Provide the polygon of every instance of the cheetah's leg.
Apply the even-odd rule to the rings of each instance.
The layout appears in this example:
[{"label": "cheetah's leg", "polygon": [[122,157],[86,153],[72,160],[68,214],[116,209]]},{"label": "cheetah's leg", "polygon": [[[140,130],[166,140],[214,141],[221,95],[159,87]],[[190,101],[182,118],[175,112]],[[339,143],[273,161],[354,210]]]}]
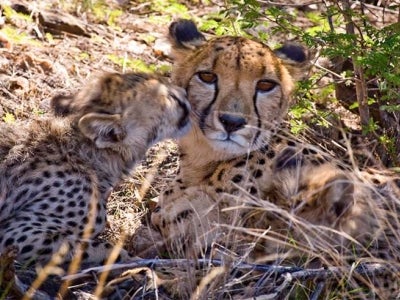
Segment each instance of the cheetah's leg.
[{"label": "cheetah's leg", "polygon": [[249,179],[243,181],[240,185],[233,183],[225,183],[226,193],[221,184],[193,186],[175,193],[167,193],[160,196],[158,204],[152,214],[151,218],[152,224],[156,227],[163,237],[170,253],[179,257],[201,257],[216,245],[221,243],[225,246],[231,243],[236,247],[241,243],[237,243],[237,233],[233,227],[242,227],[248,220],[249,207],[255,206],[254,200],[253,189],[257,191],[256,184]]},{"label": "cheetah's leg", "polygon": [[215,223],[219,223],[223,217],[219,213],[218,204],[213,197],[212,193],[207,192],[205,187],[191,187],[172,197],[160,197],[159,202],[152,214],[151,219],[152,223],[159,231],[163,237],[170,252],[179,257],[197,257],[207,249],[213,242],[218,234],[214,227]]}]

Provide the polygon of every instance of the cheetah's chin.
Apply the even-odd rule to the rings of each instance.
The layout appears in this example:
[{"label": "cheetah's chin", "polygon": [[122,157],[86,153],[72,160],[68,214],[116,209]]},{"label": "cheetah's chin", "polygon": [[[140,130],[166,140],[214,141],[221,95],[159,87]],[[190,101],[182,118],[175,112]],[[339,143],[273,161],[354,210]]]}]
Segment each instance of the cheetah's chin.
[{"label": "cheetah's chin", "polygon": [[249,142],[246,138],[239,134],[235,133],[228,134],[228,133],[218,131],[220,132],[212,132],[206,133],[206,137],[211,140],[216,142],[220,142],[226,144],[234,144],[239,147],[248,149],[247,148],[249,147]]},{"label": "cheetah's chin", "polygon": [[229,135],[227,133],[219,132],[208,134],[206,136],[210,142],[210,143],[215,150],[220,151],[227,153],[235,154],[240,155],[248,152],[251,147],[249,141],[245,138],[237,134],[233,134]]}]

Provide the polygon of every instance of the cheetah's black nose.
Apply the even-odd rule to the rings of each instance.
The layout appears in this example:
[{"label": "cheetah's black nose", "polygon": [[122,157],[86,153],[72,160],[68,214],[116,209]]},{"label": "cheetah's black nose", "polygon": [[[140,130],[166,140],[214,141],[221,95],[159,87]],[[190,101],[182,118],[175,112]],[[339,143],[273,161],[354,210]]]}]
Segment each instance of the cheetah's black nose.
[{"label": "cheetah's black nose", "polygon": [[219,117],[220,122],[221,122],[225,129],[227,133],[231,133],[236,131],[244,127],[247,123],[247,121],[243,117],[235,115],[229,114],[220,114]]}]

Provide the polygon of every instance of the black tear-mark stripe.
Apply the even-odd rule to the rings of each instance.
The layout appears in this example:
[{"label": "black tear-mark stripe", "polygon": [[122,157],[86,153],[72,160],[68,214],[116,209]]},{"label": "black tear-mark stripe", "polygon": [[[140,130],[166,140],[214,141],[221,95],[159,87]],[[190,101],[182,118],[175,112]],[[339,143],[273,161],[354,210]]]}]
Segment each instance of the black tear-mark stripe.
[{"label": "black tear-mark stripe", "polygon": [[218,78],[213,84],[215,89],[214,96],[212,100],[206,108],[202,111],[201,111],[199,123],[199,126],[202,132],[204,133],[205,124],[205,120],[209,114],[214,103],[215,103],[219,93],[218,84]]},{"label": "black tear-mark stripe", "polygon": [[254,94],[253,98],[253,102],[255,113],[257,117],[257,127],[258,129],[253,140],[253,145],[255,145],[261,133],[261,123],[262,125],[261,119],[257,106],[257,94],[258,96],[257,90]]}]

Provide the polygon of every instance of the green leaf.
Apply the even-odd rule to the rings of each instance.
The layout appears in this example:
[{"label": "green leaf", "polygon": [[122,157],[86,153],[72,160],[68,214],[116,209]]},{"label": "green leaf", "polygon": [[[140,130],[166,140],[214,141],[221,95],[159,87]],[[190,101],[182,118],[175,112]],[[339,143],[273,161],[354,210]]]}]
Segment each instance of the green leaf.
[{"label": "green leaf", "polygon": [[15,121],[15,116],[11,113],[7,113],[2,117],[4,118],[2,118],[5,123],[14,123]]}]

